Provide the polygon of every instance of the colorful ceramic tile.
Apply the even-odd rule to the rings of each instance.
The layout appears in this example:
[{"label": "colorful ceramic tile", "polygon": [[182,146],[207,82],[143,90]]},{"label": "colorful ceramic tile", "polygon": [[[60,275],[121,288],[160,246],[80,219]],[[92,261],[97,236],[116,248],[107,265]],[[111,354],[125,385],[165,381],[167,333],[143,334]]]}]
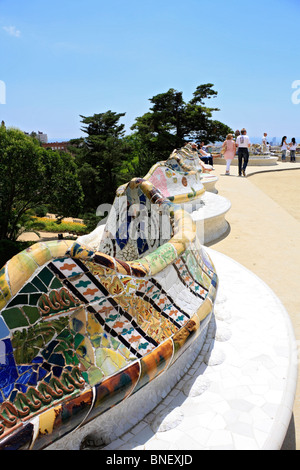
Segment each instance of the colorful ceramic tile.
[{"label": "colorful ceramic tile", "polygon": [[96,249],[78,240],[74,243],[63,240],[36,244],[10,260],[0,273],[0,449],[27,448],[42,449],[88,420],[91,420],[143,387],[169,368],[206,327],[211,318],[218,282],[214,267],[196,237],[196,230],[191,218],[178,204],[172,203],[170,199],[179,202],[200,197],[202,193],[201,170],[187,150],[183,149],[180,154],[172,154],[167,162],[157,164],[145,178],[136,178],[118,189],[114,205]]}]

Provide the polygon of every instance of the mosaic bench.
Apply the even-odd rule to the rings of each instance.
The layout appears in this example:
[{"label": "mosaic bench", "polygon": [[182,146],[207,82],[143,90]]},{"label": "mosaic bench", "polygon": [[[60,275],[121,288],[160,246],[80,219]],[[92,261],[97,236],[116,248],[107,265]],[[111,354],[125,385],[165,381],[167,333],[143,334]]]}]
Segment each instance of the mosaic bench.
[{"label": "mosaic bench", "polygon": [[[191,215],[196,224],[197,235],[201,243],[206,244],[224,235],[228,229],[228,224],[225,217],[231,206],[230,200],[216,194],[215,185],[218,179],[210,174],[212,167],[203,163],[199,158],[198,153],[192,150],[188,143],[185,147],[174,150],[166,161],[161,161],[153,165],[143,180],[151,183],[158,189],[163,197],[180,206]],[[116,198],[112,210],[110,218],[106,224],[106,217],[95,230],[88,235],[80,238],[83,244],[87,244],[93,248],[102,251],[108,250],[111,255],[116,256],[114,249],[104,245],[104,241],[99,242],[103,237],[104,224],[113,226],[116,220],[118,221],[126,211],[126,207],[120,203],[120,198]],[[103,215],[111,210],[110,204],[102,204],[99,208],[99,215]],[[122,194],[126,184],[117,189],[117,196]],[[122,224],[127,229],[128,220]],[[135,257],[142,253],[135,250]],[[153,218],[151,226],[155,226]],[[128,239],[128,247],[132,245]],[[124,249],[126,260],[128,255]],[[135,203],[140,204],[139,199]],[[116,235],[110,238],[116,239]]]},{"label": "mosaic bench", "polygon": [[225,234],[228,230],[228,224],[225,218],[226,214],[231,207],[230,201],[223,197],[216,194],[215,184],[219,179],[211,174],[212,167],[203,163],[199,158],[198,153],[192,151],[189,144],[182,148],[174,150],[166,161],[159,162],[153,166],[144,178],[154,184],[162,193],[166,197],[177,204],[179,204],[188,212],[192,214],[192,218],[196,222],[198,239],[204,244],[210,243]]},{"label": "mosaic bench", "polygon": [[98,249],[83,245],[83,236],[75,242],[62,240],[36,244],[9,260],[0,273],[0,449],[17,450],[26,449],[43,449],[74,430],[93,420],[138,391],[169,370],[197,338],[201,337],[211,320],[217,291],[218,279],[214,266],[197,238],[195,224],[190,215],[175,202],[168,199],[146,179],[134,179],[119,190],[114,205],[119,208],[107,223]]},{"label": "mosaic bench", "polygon": [[162,192],[165,197],[175,197],[178,201],[181,194],[191,194],[198,191],[198,196],[202,195],[204,191],[216,192],[215,185],[219,178],[211,174],[213,167],[204,163],[199,159],[198,154],[192,151],[187,146],[180,149],[175,149],[166,161],[159,162],[152,167],[144,179],[148,180],[154,184]]}]

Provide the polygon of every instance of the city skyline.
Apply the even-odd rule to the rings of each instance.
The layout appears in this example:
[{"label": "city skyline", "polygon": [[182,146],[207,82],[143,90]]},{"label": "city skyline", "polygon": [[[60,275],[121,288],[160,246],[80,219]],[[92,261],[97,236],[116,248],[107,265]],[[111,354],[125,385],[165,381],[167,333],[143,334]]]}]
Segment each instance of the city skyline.
[{"label": "city skyline", "polygon": [[217,97],[206,101],[207,106],[220,108],[220,112],[214,112],[212,117],[236,129],[246,127],[249,135],[260,137],[265,132],[279,140],[285,134],[289,139],[300,136],[300,87],[298,35],[293,23],[300,11],[299,3],[295,0],[246,1],[242,5],[236,0],[229,1],[187,0],[184,4],[178,0],[170,0],[146,2],[113,0],[109,3],[99,0],[52,2],[44,10],[37,0],[27,2],[0,0],[0,38],[2,46],[0,77],[0,121],[28,132],[45,132],[51,141],[66,140],[82,136],[80,115],[88,116],[109,110],[126,114],[122,121],[128,133],[136,118],[147,112],[151,106],[150,99],[157,94],[166,92],[171,88],[182,91],[184,100],[189,101],[198,85],[211,82],[218,93]]}]

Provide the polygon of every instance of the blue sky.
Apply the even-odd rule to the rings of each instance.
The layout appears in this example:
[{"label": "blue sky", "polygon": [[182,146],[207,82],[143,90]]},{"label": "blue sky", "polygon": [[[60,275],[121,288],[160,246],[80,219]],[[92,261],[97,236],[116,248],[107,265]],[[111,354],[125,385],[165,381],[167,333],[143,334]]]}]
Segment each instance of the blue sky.
[{"label": "blue sky", "polygon": [[150,110],[150,98],[171,88],[182,91],[185,101],[189,101],[198,85],[212,82],[219,96],[207,101],[207,105],[220,108],[213,116],[235,129],[246,127],[250,136],[261,136],[265,130],[270,137],[286,135],[290,138],[300,136],[300,105],[292,102],[293,92],[300,102],[300,86],[294,90],[291,85],[300,78],[300,41],[298,29],[300,9],[300,0],[227,0],[59,0],[0,0],[0,120],[28,132],[40,130],[48,134],[49,141],[80,137],[80,115],[88,116],[110,110],[127,114],[122,121],[129,132],[135,118]]}]

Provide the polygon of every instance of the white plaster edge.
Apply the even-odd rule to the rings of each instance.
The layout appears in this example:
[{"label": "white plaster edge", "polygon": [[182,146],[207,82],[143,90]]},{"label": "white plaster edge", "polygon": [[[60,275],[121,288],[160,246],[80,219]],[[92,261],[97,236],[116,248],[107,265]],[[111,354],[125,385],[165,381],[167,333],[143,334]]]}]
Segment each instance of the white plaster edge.
[{"label": "white plaster edge", "polygon": [[[284,306],[271,288],[259,277],[254,273],[231,258],[218,252],[218,256],[229,259],[234,264],[240,267],[249,273],[264,286],[265,290],[269,292],[273,299],[277,304],[279,310],[285,322],[289,339],[289,348],[290,356],[289,367],[286,386],[282,401],[279,407],[272,426],[272,430],[261,450],[280,450],[287,432],[293,412],[294,402],[296,393],[298,370],[298,366],[295,360],[297,347],[296,339],[291,320]],[[216,251],[205,246],[205,249],[214,262],[214,254]]]}]

